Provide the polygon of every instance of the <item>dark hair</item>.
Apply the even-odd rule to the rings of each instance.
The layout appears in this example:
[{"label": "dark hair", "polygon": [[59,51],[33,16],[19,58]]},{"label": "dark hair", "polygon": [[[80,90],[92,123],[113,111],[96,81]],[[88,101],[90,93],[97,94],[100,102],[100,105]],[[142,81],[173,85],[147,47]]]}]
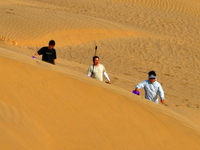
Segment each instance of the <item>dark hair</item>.
[{"label": "dark hair", "polygon": [[52,40],[50,42],[49,40],[49,45],[51,45],[55,46],[55,42],[56,41]]},{"label": "dark hair", "polygon": [[156,76],[156,75],[155,71],[151,71],[147,74],[150,76],[152,75]]},{"label": "dark hair", "polygon": [[96,57],[97,58],[99,59],[99,57],[98,56],[94,56],[93,59],[94,62]]}]

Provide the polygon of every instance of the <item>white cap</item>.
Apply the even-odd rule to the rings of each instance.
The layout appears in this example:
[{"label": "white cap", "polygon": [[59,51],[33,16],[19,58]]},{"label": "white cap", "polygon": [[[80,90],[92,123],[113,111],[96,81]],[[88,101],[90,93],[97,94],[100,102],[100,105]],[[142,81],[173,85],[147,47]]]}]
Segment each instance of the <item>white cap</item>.
[{"label": "white cap", "polygon": [[156,79],[156,76],[152,75],[150,75],[149,78],[152,78]]}]

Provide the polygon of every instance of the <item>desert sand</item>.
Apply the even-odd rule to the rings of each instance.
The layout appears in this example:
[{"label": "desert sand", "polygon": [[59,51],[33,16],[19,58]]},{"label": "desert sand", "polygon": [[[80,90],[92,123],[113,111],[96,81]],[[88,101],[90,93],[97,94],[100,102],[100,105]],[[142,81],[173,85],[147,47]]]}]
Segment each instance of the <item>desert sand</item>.
[{"label": "desert sand", "polygon": [[[200,149],[200,89],[199,76],[200,56],[199,51],[200,1],[196,0],[97,0],[9,0],[5,1],[0,0],[0,59],[1,63],[0,118],[0,149],[86,149],[163,149]],[[165,103],[158,105],[145,99],[143,89],[140,96],[133,95],[131,92],[139,82],[147,79],[147,73],[154,69],[165,93]],[[86,76],[87,70],[91,64],[95,46],[98,46],[97,54],[100,58],[100,63],[104,64],[112,83],[111,85],[97,81]],[[57,58],[55,66],[41,61],[41,55],[34,59],[30,58],[40,47],[46,46],[51,38],[56,41]]]}]

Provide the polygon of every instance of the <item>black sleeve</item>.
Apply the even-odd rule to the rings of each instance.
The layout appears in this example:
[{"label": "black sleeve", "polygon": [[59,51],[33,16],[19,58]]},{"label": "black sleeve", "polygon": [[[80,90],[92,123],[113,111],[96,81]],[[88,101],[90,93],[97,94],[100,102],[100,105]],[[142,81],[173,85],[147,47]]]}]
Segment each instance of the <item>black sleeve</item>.
[{"label": "black sleeve", "polygon": [[56,50],[54,50],[54,59],[58,58],[57,57],[56,54]]},{"label": "black sleeve", "polygon": [[43,47],[39,50],[38,51],[37,53],[40,55],[43,54],[44,50],[44,47]]}]

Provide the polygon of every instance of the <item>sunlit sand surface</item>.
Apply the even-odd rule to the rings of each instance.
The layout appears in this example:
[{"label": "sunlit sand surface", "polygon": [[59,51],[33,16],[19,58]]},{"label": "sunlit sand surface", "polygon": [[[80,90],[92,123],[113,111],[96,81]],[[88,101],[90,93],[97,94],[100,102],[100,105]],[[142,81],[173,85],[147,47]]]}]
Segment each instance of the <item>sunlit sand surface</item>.
[{"label": "sunlit sand surface", "polygon": [[[200,5],[199,0],[117,0],[36,0],[0,0],[0,57],[1,65],[0,128],[0,149],[7,149],[138,149],[184,149],[199,149],[200,145],[200,106],[199,61],[200,53],[199,49]],[[166,101],[164,105],[157,105],[144,99],[144,90],[139,97],[131,93],[137,84],[148,78],[147,73],[152,70],[156,71],[158,79],[164,89]],[[100,58],[100,62],[104,65],[111,80],[111,85],[99,82],[86,76],[87,70],[92,63],[92,58],[94,54],[95,46],[98,46],[97,54]],[[41,61],[41,55],[35,59],[31,58],[42,46],[46,46],[51,38],[56,41],[57,58],[55,66]]]}]

